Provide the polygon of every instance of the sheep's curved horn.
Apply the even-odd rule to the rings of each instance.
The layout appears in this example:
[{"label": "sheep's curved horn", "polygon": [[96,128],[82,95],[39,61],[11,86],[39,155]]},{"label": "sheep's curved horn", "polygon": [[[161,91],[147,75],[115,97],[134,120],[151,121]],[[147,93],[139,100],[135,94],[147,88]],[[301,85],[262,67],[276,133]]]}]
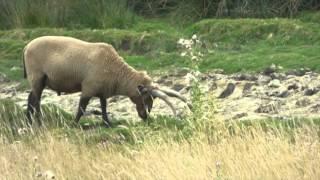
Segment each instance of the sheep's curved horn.
[{"label": "sheep's curved horn", "polygon": [[176,115],[176,111],[173,105],[169,100],[169,97],[163,92],[159,90],[153,89],[151,92],[151,93],[153,97],[157,97],[161,99],[167,103],[165,104],[168,104],[172,110],[174,114],[175,117]]},{"label": "sheep's curved horn", "polygon": [[163,92],[167,95],[171,97],[175,97],[186,103],[189,108],[192,109],[192,105],[189,103],[188,103],[186,98],[182,96],[179,92],[169,89],[160,88],[159,90]]}]

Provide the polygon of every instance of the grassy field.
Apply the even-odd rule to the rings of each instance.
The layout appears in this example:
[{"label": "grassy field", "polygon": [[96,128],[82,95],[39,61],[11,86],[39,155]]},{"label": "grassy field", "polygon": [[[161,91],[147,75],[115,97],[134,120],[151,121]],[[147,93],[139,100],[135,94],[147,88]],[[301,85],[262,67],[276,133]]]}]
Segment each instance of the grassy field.
[{"label": "grassy field", "polygon": [[[304,119],[245,121],[224,121],[215,114],[215,99],[209,95],[204,95],[194,85],[192,96],[193,111],[190,116],[177,119],[166,116],[151,117],[147,122],[122,120],[114,121],[112,128],[105,128],[95,119],[84,119],[80,125],[73,124],[74,116],[52,105],[43,106],[43,115],[44,127],[26,128],[24,110],[9,100],[0,100],[0,179],[27,179],[44,178],[53,173],[57,179],[126,179],[318,179],[320,175],[320,141],[320,119]],[[146,70],[151,73],[166,72],[178,68],[187,67],[205,72],[217,68],[222,68],[228,73],[243,71],[256,72],[274,63],[287,69],[307,67],[320,72],[320,25],[318,21],[319,13],[313,13],[293,19],[276,18],[272,19],[206,19],[183,27],[177,26],[163,19],[147,19],[136,23],[125,29],[102,29],[42,28],[0,30],[0,72],[6,75],[9,80],[22,82],[22,86],[26,89],[26,83],[22,78],[21,52],[25,44],[36,37],[44,35],[67,35],[90,41],[111,42],[128,63],[138,69]],[[177,44],[181,38],[190,39],[195,34],[200,41],[189,50]],[[198,60],[192,60],[190,53],[200,56]],[[186,51],[188,55],[182,56]]]},{"label": "grassy field", "polygon": [[228,73],[232,73],[242,71],[249,71],[254,72],[259,71],[273,63],[283,66],[286,69],[308,67],[316,71],[320,70],[319,60],[320,40],[320,23],[315,20],[319,13],[314,13],[314,16],[307,14],[296,19],[283,19],[279,18],[269,19],[211,19],[205,20],[183,27],[176,26],[162,19],[154,19],[144,20],[135,24],[132,28],[126,29],[82,29],[46,28],[24,29],[4,30],[0,31],[0,72],[5,73],[11,80],[20,80],[22,76],[22,70],[21,55],[24,45],[34,38],[45,35],[61,35],[70,36],[93,42],[95,41],[112,43],[129,64],[139,69],[143,69],[149,72],[167,70],[184,67],[195,68],[194,64],[189,56],[182,57],[181,53],[185,52],[186,48],[181,48],[177,43],[181,38],[190,39],[195,33],[201,42],[201,45],[194,45],[192,50],[194,54],[200,52],[204,55],[196,64],[200,71],[208,71],[214,68],[219,68],[223,69]]}]

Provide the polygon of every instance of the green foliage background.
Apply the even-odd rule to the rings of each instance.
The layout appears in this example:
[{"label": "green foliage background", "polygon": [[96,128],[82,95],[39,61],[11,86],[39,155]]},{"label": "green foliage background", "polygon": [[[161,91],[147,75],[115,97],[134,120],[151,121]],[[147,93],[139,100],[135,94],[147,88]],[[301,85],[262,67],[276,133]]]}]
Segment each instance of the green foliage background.
[{"label": "green foliage background", "polygon": [[184,24],[196,21],[205,18],[220,17],[253,17],[257,18],[278,17],[295,17],[300,11],[309,10],[319,10],[320,4],[317,0],[224,0],[116,0],[43,0],[0,0],[0,29],[28,27],[62,27],[77,28],[81,27],[98,28],[128,28],[138,21],[140,17],[166,17],[175,23]]}]

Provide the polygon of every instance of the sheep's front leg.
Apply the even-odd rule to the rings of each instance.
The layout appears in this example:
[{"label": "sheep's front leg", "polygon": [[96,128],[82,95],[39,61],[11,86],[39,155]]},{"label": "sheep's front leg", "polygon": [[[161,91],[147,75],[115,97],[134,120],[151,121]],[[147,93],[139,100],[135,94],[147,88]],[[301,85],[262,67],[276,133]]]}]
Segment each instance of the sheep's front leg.
[{"label": "sheep's front leg", "polygon": [[102,97],[100,97],[100,101],[102,114],[102,117],[106,126],[109,127],[110,127],[111,124],[108,118],[106,108],[107,110],[107,102],[106,98]]},{"label": "sheep's front leg", "polygon": [[78,111],[76,117],[75,122],[78,123],[81,117],[84,113],[88,104],[90,99],[92,98],[90,97],[85,97],[81,96],[79,104]]}]

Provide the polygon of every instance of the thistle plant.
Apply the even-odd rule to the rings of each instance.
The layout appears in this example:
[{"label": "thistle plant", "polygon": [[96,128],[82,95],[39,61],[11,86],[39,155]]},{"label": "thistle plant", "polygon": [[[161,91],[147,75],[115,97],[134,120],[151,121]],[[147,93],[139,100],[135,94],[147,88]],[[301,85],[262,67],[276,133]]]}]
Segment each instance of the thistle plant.
[{"label": "thistle plant", "polygon": [[203,43],[198,37],[195,33],[191,38],[192,39],[186,39],[180,38],[177,43],[179,47],[181,50],[180,56],[188,58],[190,61],[193,69],[194,68],[196,70],[200,69],[198,67],[199,64],[202,60],[204,56]]}]

